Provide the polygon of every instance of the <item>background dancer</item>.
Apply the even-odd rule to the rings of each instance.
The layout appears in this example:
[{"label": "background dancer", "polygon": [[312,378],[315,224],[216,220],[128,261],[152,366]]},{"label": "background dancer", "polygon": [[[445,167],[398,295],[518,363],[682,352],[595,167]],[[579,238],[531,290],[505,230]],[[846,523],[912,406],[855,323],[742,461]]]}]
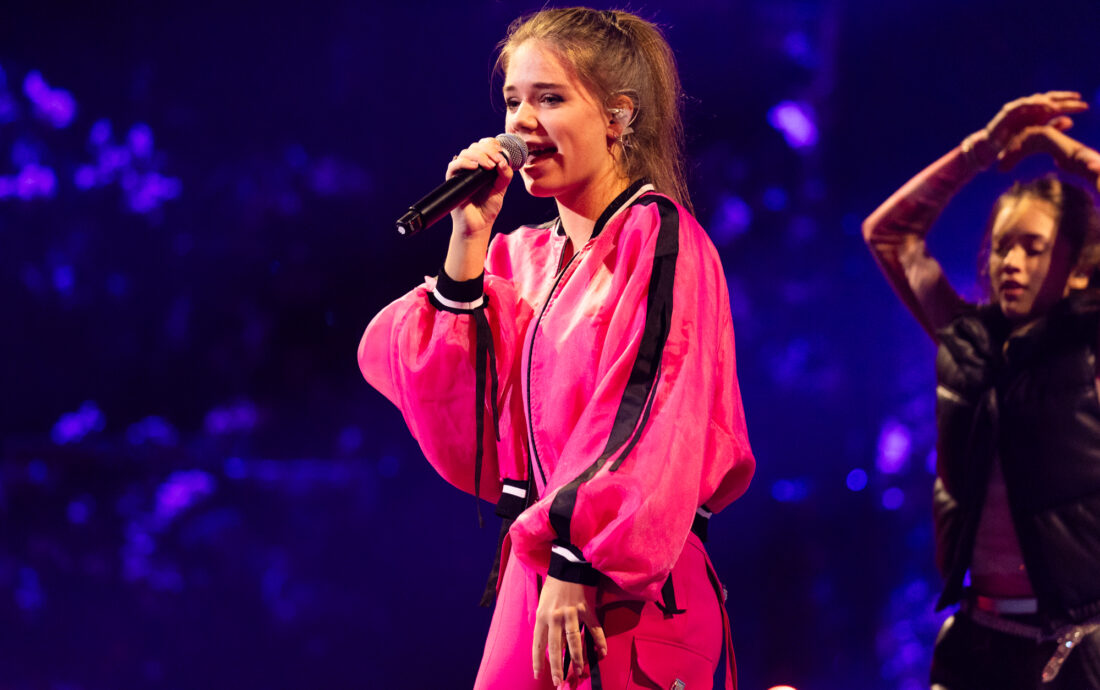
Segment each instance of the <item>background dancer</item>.
[{"label": "background dancer", "polygon": [[[951,197],[976,174],[998,161],[1004,170],[1033,153],[1049,153],[1059,167],[1097,188],[1100,154],[1064,134],[1073,123],[1068,116],[1088,108],[1077,92],[1054,91],[1012,101],[984,128],[907,183],[864,222],[864,237],[900,298],[939,344],[937,363],[938,477],[935,484],[937,562],[946,581],[939,608],[962,601],[961,610],[946,621],[935,645],[931,675],[933,687],[957,690],[988,688],[1100,688],[1100,639],[1093,633],[1100,618],[1100,407],[1097,397],[1097,347],[1100,337],[1100,301],[1088,282],[1097,268],[1100,228],[1091,194],[1052,175],[1014,186],[998,198],[989,217],[983,255],[991,301],[983,305],[968,304],[950,287],[938,262],[928,254],[925,235]],[[963,587],[968,570],[971,587]]]}]

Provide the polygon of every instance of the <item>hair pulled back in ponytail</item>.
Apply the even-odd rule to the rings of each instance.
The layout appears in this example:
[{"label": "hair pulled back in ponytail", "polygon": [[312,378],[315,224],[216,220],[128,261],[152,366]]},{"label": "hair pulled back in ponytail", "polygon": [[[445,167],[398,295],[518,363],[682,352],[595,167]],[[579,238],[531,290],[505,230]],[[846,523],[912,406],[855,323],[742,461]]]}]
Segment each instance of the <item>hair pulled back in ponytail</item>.
[{"label": "hair pulled back in ponytail", "polygon": [[511,56],[520,45],[531,40],[540,42],[557,54],[566,66],[572,68],[594,97],[608,109],[623,95],[633,103],[632,132],[623,139],[620,159],[624,174],[628,179],[648,178],[661,191],[691,210],[690,196],[686,185],[681,111],[682,90],[672,50],[657,26],[631,13],[613,10],[603,11],[577,7],[545,10],[513,21],[500,45],[496,69],[506,71]]}]

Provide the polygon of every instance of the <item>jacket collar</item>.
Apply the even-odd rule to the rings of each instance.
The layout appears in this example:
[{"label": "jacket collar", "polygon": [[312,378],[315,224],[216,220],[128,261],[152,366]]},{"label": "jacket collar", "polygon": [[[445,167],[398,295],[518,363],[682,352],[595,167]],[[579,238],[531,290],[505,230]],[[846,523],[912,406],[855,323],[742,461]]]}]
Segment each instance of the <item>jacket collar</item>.
[{"label": "jacket collar", "polygon": [[597,219],[592,233],[591,238],[597,237],[606,225],[640,195],[648,191],[652,191],[656,188],[645,178],[640,178],[632,183],[609,204]]}]

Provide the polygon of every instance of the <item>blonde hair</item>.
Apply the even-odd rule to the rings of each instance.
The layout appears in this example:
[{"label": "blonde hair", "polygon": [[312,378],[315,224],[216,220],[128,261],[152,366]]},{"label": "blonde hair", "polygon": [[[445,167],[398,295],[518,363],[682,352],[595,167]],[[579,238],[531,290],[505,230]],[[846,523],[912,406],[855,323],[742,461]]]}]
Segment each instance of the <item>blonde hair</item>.
[{"label": "blonde hair", "polygon": [[496,69],[502,73],[507,70],[509,59],[519,46],[532,39],[544,43],[568,66],[572,67],[583,84],[604,107],[610,109],[618,97],[625,96],[633,103],[633,131],[623,139],[620,161],[624,175],[630,179],[647,178],[660,190],[691,210],[690,196],[686,185],[681,107],[682,90],[672,50],[657,26],[629,12],[576,7],[544,10],[513,21],[499,47]]}]

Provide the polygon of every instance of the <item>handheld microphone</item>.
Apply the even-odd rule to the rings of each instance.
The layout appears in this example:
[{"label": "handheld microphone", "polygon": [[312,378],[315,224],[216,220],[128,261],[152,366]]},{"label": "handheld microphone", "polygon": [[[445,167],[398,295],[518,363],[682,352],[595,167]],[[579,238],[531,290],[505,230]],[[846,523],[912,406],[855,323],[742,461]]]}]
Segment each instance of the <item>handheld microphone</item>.
[{"label": "handheld microphone", "polygon": [[[465,169],[461,170],[415,203],[409,209],[396,223],[398,232],[406,236],[410,236],[437,222],[482,189],[491,186],[497,177],[497,170],[479,167],[472,170]],[[513,170],[517,170],[525,164],[528,156],[527,146],[521,138],[512,134],[500,134],[495,138],[501,143],[501,150]]]}]

